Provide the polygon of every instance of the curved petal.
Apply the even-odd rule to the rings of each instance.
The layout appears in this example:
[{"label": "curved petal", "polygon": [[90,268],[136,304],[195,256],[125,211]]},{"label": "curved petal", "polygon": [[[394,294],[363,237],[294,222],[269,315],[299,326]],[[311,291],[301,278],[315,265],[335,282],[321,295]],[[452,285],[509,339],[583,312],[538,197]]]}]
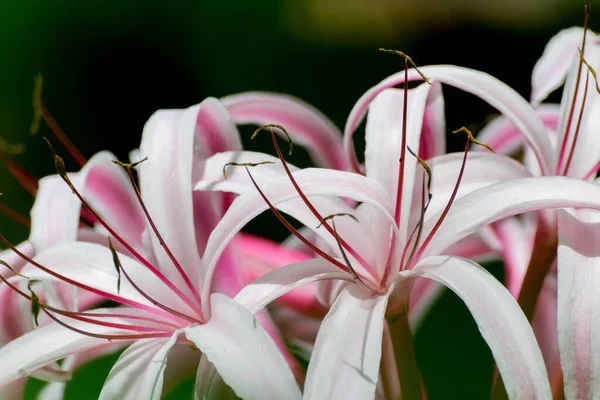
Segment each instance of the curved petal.
[{"label": "curved petal", "polygon": [[[246,286],[234,299],[253,314],[259,312],[271,302],[289,292],[297,288],[309,283],[327,279],[352,280],[352,276],[348,273],[341,271],[330,263],[321,259],[314,259],[299,262],[281,267],[263,276]],[[317,299],[309,299],[313,302]]]},{"label": "curved petal", "polygon": [[446,127],[445,106],[441,84],[437,83],[432,83],[427,100],[423,121],[423,125],[420,139],[419,156],[426,160],[436,156],[443,155],[446,151]]},{"label": "curved petal", "polygon": [[[400,235],[399,242],[403,243],[407,234],[408,219],[407,214],[410,210],[416,172],[418,163],[416,158],[412,156],[406,151],[405,155],[403,179],[402,187],[399,187],[399,161],[401,157],[404,116],[404,91],[397,89],[386,89],[377,95],[370,104],[366,128],[365,170],[368,178],[380,183],[388,195],[392,204],[396,204],[398,196],[402,199],[399,229]],[[406,144],[415,154],[419,154],[420,137],[422,130],[426,104],[430,89],[430,85],[424,84],[408,92],[406,123]],[[389,232],[388,223],[383,216],[374,212],[370,220],[375,232]],[[388,247],[389,237],[376,240],[383,246]],[[385,249],[381,248],[377,253],[385,253]]]},{"label": "curved petal", "polygon": [[[96,244],[81,242],[58,244],[39,254],[35,257],[35,261],[52,271],[73,281],[82,286],[86,286],[96,293],[101,294],[112,300],[170,317],[171,315],[157,307],[138,292],[123,275],[121,279],[120,291],[118,287],[118,277],[113,260],[111,251],[106,247]],[[170,287],[138,262],[124,255],[120,255],[119,259],[123,270],[129,275],[133,282],[148,294],[152,299],[181,312],[196,315],[179,297],[174,295]],[[32,265],[27,265],[21,272],[31,279],[39,280],[64,282]]]},{"label": "curved petal", "polygon": [[456,293],[465,303],[473,316],[483,337],[490,347],[510,398],[552,398],[544,362],[533,332],[525,316],[511,295],[494,277],[474,262],[456,257],[438,256],[424,259],[412,270],[400,274],[408,276],[422,276],[440,282]]},{"label": "curved petal", "polygon": [[213,365],[206,357],[205,355],[202,355],[198,368],[196,376],[195,385],[194,400],[238,400],[238,398],[230,387],[225,384]]},{"label": "curved petal", "polygon": [[[387,196],[379,184],[357,174],[324,169],[315,169],[307,168],[294,174],[298,184],[307,196],[341,196],[368,203],[375,207],[392,221],[393,219]],[[237,198],[210,236],[204,256],[205,267],[207,271],[206,281],[210,282],[219,256],[227,244],[240,229],[253,218],[269,207],[259,193],[248,193]],[[263,193],[274,206],[298,197],[287,177],[270,183],[262,188]],[[207,304],[210,288],[207,284],[202,292],[203,312],[208,313]],[[302,205],[302,208],[287,208],[283,211],[294,217],[299,213],[306,213],[306,207]],[[347,240],[359,234],[355,227],[351,230],[337,231]],[[324,240],[331,240],[331,236],[322,227],[314,230],[323,235]],[[312,215],[313,222],[302,221],[305,225],[315,227],[321,222]],[[342,202],[346,207],[323,215],[329,215],[335,212],[353,213],[351,209]],[[327,205],[332,200],[327,200]],[[340,219],[341,222],[348,219]]]},{"label": "curved petal", "polygon": [[[536,155],[542,171],[546,174],[555,164],[555,156],[544,127],[531,105],[516,92],[508,86],[490,75],[479,71],[455,66],[443,65],[421,67],[420,71],[431,80],[454,86],[479,97],[487,102],[513,121],[522,132]],[[358,101],[353,108],[348,118],[344,132],[344,144],[348,157],[353,157],[353,151],[352,135],[366,114],[368,104],[382,91],[404,82],[405,75],[404,71],[390,76],[366,92]],[[408,80],[413,81],[422,79],[416,70],[410,69],[408,73]]]},{"label": "curved petal", "polygon": [[[579,208],[600,209],[600,187],[594,184],[579,180],[562,177],[534,177],[499,183],[488,186],[466,195],[454,203],[443,222],[421,255],[431,255],[438,254],[450,245],[472,233],[477,229],[496,221],[514,215],[549,208]],[[425,220],[422,237],[426,237],[440,217],[439,212]]]},{"label": "curved petal", "polygon": [[343,154],[342,137],[341,131],[322,113],[310,105],[292,96],[275,93],[261,92],[247,92],[221,98],[221,102],[227,109],[236,124],[253,124],[257,125],[276,124],[282,125],[290,134],[294,142],[298,143],[306,147],[310,155],[318,166],[342,170],[348,170],[347,162]]},{"label": "curved petal", "polygon": [[[141,154],[149,159],[139,166],[140,184],[146,206],[159,231],[172,252],[193,284],[198,285],[202,280],[203,273],[200,260],[200,256],[210,232],[217,222],[221,211],[216,209],[213,203],[214,194],[206,193],[197,195],[192,193],[194,177],[201,173],[201,163],[194,164],[194,160],[201,161],[215,152],[240,149],[239,139],[236,128],[223,106],[215,99],[209,98],[200,104],[184,110],[162,110],[154,114],[145,125],[140,150]],[[175,268],[154,234],[151,234],[154,252],[166,275],[180,287],[185,287],[182,276]],[[202,223],[194,223],[196,218]]]},{"label": "curved petal", "polygon": [[208,322],[202,325],[194,325],[183,328],[187,338],[197,346],[217,369],[220,375],[227,384],[232,387],[238,396],[245,399],[299,399],[301,394],[293,375],[284,358],[264,329],[249,312],[233,300],[217,293],[211,296],[212,315]]},{"label": "curved petal", "polygon": [[175,344],[180,333],[176,332],[169,339],[150,339],[138,340],[126,349],[121,355],[112,368],[103,386],[99,399],[106,400],[110,399],[121,400],[146,399],[157,400],[161,398],[164,376],[168,353]]},{"label": "curved petal", "polygon": [[[94,209],[105,221],[112,228],[136,249],[141,249],[141,237],[144,227],[144,222],[139,205],[127,176],[123,168],[111,163],[116,157],[108,152],[100,152],[90,159],[79,173],[70,174],[70,178],[74,185]],[[40,179],[38,192],[31,214],[32,223],[30,236],[30,240],[37,252],[57,243],[75,241],[77,237],[81,210],[81,203],[68,186],[57,174]]]},{"label": "curved petal", "polygon": [[[43,366],[76,353],[105,346],[112,346],[113,344],[105,339],[99,339],[77,333],[62,326],[57,323],[51,323],[27,333],[0,348],[0,387],[30,374]],[[123,330],[111,327],[95,326],[94,333],[111,335],[122,334]],[[69,322],[71,326],[81,329],[89,328],[89,324],[74,320]],[[98,312],[111,313],[115,309],[99,309]]]},{"label": "curved petal", "polygon": [[[531,103],[535,106],[539,105],[547,96],[563,84],[573,60],[578,54],[578,47],[581,47],[583,36],[583,28],[579,27],[574,27],[562,30],[551,39],[546,46],[542,55],[533,68],[532,77],[532,84]],[[589,32],[587,39],[590,43],[594,40],[594,36]]]},{"label": "curved petal", "polygon": [[[519,147],[525,143],[523,135],[513,122],[505,116],[499,116],[495,118],[478,133],[477,139],[493,148],[496,153],[509,155],[517,151]],[[560,118],[560,105],[556,104],[541,104],[536,110],[544,125],[551,130],[557,130]],[[489,151],[484,147],[473,144],[472,149],[478,151]]]},{"label": "curved petal", "polygon": [[389,295],[369,297],[356,285],[352,285],[342,291],[321,324],[308,368],[304,394],[304,399],[349,399],[370,399],[374,398],[378,380],[382,347],[384,318]]},{"label": "curved petal", "polygon": [[[507,157],[490,153],[483,153],[473,152],[468,155],[461,182],[455,199],[459,199],[476,190],[495,183],[508,181],[531,176],[531,172],[520,163]],[[456,184],[463,160],[463,154],[453,153],[427,160],[432,172],[431,189],[432,197],[425,216],[434,215],[444,209],[449,201]],[[417,196],[416,192],[412,202],[411,219],[410,226],[415,226],[420,215],[422,205],[420,190]]]},{"label": "curved petal", "polygon": [[558,215],[559,242],[558,255],[558,332],[560,357],[563,373],[565,394],[566,398],[594,398],[600,391],[600,336],[598,332],[597,322],[600,317],[600,305],[598,301],[600,294],[600,249],[598,245],[600,238],[600,213],[580,210],[570,213],[564,210],[559,210]]}]

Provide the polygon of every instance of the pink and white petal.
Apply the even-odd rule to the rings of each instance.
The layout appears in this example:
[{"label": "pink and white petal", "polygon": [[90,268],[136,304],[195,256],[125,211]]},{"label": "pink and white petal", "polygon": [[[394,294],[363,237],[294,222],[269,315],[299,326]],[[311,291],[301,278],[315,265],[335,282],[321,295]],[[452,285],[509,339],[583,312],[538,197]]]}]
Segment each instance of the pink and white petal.
[{"label": "pink and white petal", "polygon": [[[56,244],[35,257],[35,261],[49,269],[77,283],[83,289],[84,285],[90,288],[98,294],[102,294],[110,299],[128,304],[178,320],[176,317],[160,309],[140,294],[129,282],[122,273],[120,291],[117,286],[118,276],[110,250],[106,247],[91,243],[80,242]],[[194,312],[161,280],[151,272],[143,265],[125,255],[120,255],[119,259],[123,270],[129,275],[133,282],[154,300],[181,312],[194,316]],[[62,282],[62,280],[28,264],[22,271],[24,275],[32,279],[44,281],[55,281]]]},{"label": "pink and white petal", "polygon": [[194,400],[237,400],[238,398],[230,387],[225,384],[213,365],[208,360],[205,355],[202,355],[197,371],[195,385]]},{"label": "pink and white petal", "polygon": [[[458,199],[476,190],[495,183],[508,181],[532,176],[529,170],[517,161],[504,156],[488,153],[473,152],[468,155],[464,171],[456,197]],[[463,154],[453,153],[433,158],[427,162],[432,170],[431,191],[432,197],[428,207],[426,215],[434,215],[444,209],[449,201],[456,184],[463,160]],[[420,189],[413,199],[410,227],[415,226],[418,221],[422,205]]]},{"label": "pink and white petal", "polygon": [[179,333],[175,332],[170,338],[146,339],[136,341],[123,352],[112,368],[103,386],[99,399],[105,400],[114,399],[122,400],[131,399],[148,399],[157,400],[161,398],[168,353],[176,343]]},{"label": "pink and white petal", "polygon": [[[512,120],[522,132],[535,153],[540,164],[541,170],[546,174],[555,164],[555,155],[546,133],[546,129],[530,104],[511,88],[494,77],[482,72],[466,68],[448,65],[420,67],[420,71],[431,80],[450,85],[480,97]],[[353,108],[348,118],[344,132],[344,144],[348,158],[354,158],[352,137],[356,129],[366,114],[368,105],[381,91],[405,82],[405,75],[404,71],[390,76],[366,92],[358,101]],[[415,69],[410,69],[408,73],[408,81],[423,80]]]},{"label": "pink and white petal", "polygon": [[[196,195],[192,193],[195,175],[201,175],[201,163],[194,164],[194,160],[200,161],[218,151],[236,150],[240,148],[237,130],[223,106],[215,99],[209,98],[200,104],[184,110],[162,110],[154,114],[145,125],[140,150],[143,156],[148,157],[147,161],[139,166],[141,188],[147,208],[163,238],[193,284],[198,285],[202,280],[203,273],[200,260],[200,256],[209,233],[217,223],[221,210],[215,207],[213,195],[205,193]],[[156,237],[152,234],[152,241],[155,255],[164,271],[179,287],[186,287],[183,279],[172,263]],[[194,223],[196,217],[202,219],[202,223]],[[200,167],[200,171],[195,171],[196,166]]]},{"label": "pink and white petal", "polygon": [[[285,171],[281,164],[279,158],[267,154],[247,151],[240,152],[224,152],[213,155],[206,160],[201,178],[195,185],[194,190],[206,190],[232,192],[237,194],[241,194],[256,190],[243,167],[231,165],[226,165],[232,163],[245,164],[254,164],[268,162],[272,164],[258,165],[252,168],[251,171],[256,182],[260,185],[266,184],[271,181],[285,176]],[[287,165],[291,172],[299,171],[297,167],[287,163]]]},{"label": "pink and white petal", "polygon": [[[479,228],[507,217],[532,211],[550,208],[584,208],[600,210],[600,187],[594,184],[579,180],[562,177],[532,177],[494,184],[470,193],[459,199],[454,203],[434,236],[420,256],[434,255],[438,254],[455,242],[474,232]],[[440,217],[440,212],[424,220],[423,237],[427,236]]]},{"label": "pink and white petal", "polygon": [[19,399],[23,398],[25,387],[27,380],[26,378],[22,378],[12,382],[6,386],[0,387],[0,400],[8,400]]},{"label": "pink and white petal", "polygon": [[539,297],[537,303],[531,323],[543,356],[549,376],[552,383],[552,373],[557,364],[560,364],[558,337],[557,318],[557,277],[555,273],[549,273],[546,277]]},{"label": "pink and white petal", "polygon": [[[570,66],[574,58],[578,57],[578,50],[581,46],[584,32],[581,27],[572,27],[561,31],[553,37],[552,37],[546,46],[542,55],[535,65],[532,74],[532,84],[531,103],[535,106],[539,105],[548,95],[561,86],[564,82]],[[588,43],[593,42],[594,38],[593,34],[587,33],[587,39]]]},{"label": "pink and white petal", "polygon": [[356,285],[351,285],[343,290],[322,322],[308,368],[304,394],[304,399],[346,399],[350,398],[361,399],[370,399],[374,398],[379,377],[384,321],[389,295],[370,297]]},{"label": "pink and white petal", "polygon": [[443,284],[456,293],[466,304],[492,352],[510,398],[552,398],[546,370],[540,349],[527,319],[516,302],[508,291],[490,274],[477,264],[469,260],[448,256],[436,256],[424,259],[411,271],[402,272],[400,276],[422,276]]},{"label": "pink and white petal", "polygon": [[494,229],[501,243],[504,263],[505,265],[505,284],[507,288],[515,298],[517,298],[532,254],[534,237],[533,232],[528,232],[525,227],[522,221],[516,218],[507,218],[494,224]]},{"label": "pink and white petal", "polygon": [[422,130],[420,138],[419,156],[426,160],[436,156],[443,155],[446,151],[446,128],[445,107],[441,84],[437,83],[433,83],[430,89],[424,113]]},{"label": "pink and white petal", "polygon": [[215,366],[224,381],[231,386],[238,396],[245,399],[299,399],[301,394],[293,375],[284,358],[264,329],[250,313],[235,301],[217,293],[211,296],[212,315],[206,324],[198,325],[193,325],[183,328],[187,338],[197,346]]},{"label": "pink and white petal", "polygon": [[[229,152],[218,154],[207,160],[204,180],[197,183],[195,190],[230,191],[238,194],[251,193],[257,194],[256,189],[246,170],[239,167],[227,167],[227,179],[223,175],[223,169],[226,164],[231,162],[240,163],[258,163],[266,161],[272,162],[275,164],[260,165],[251,169],[252,177],[258,186],[262,187],[279,178],[283,186],[289,188],[291,192],[295,191],[278,159],[265,154],[249,152]],[[371,240],[365,232],[356,232],[355,222],[349,218],[336,219],[336,227],[341,232],[350,230],[355,232],[354,236],[346,239],[352,247],[356,249],[367,262],[374,262],[376,252],[373,245],[376,241]],[[299,197],[279,204],[278,209],[283,212],[289,214],[305,225],[313,229],[321,223]],[[353,214],[354,212],[350,206],[341,199],[310,196],[309,201],[323,216],[339,213]],[[326,242],[335,253],[338,247],[332,235],[326,233],[324,228],[318,229],[323,235]],[[295,172],[299,170],[295,167],[290,165],[290,171]],[[369,220],[378,216],[373,217],[369,216]],[[266,204],[261,200],[261,204]]]},{"label": "pink and white petal", "polygon": [[[79,173],[69,174],[74,185],[89,203],[112,228],[136,249],[141,250],[141,236],[144,226],[144,221],[140,211],[139,205],[127,176],[123,168],[111,163],[115,156],[108,152],[100,152],[90,159]],[[76,240],[80,217],[81,203],[68,186],[57,174],[40,179],[39,190],[31,214],[32,224],[30,238],[37,252],[57,243]]]},{"label": "pink and white petal", "polygon": [[[299,186],[307,196],[341,196],[371,204],[385,214],[389,220],[393,221],[388,198],[382,187],[378,183],[357,174],[324,169],[315,169],[309,168],[295,172],[295,178]],[[239,230],[253,218],[269,208],[259,193],[248,193],[236,199],[218,225],[213,231],[209,239],[204,256],[205,267],[207,271],[206,281],[210,282],[219,256],[225,247]],[[287,177],[270,183],[262,188],[263,193],[274,206],[298,197]],[[362,236],[364,232],[360,232],[354,225],[353,229],[344,230],[338,229],[339,234],[346,240],[350,241]],[[306,206],[299,208],[287,208],[283,211],[295,218],[306,212]],[[207,284],[202,292],[203,312],[208,313],[207,305],[210,288]],[[330,240],[331,236],[322,227],[314,230],[326,240]],[[351,209],[341,201],[344,205],[344,209],[332,210],[324,215],[329,215],[335,212],[353,213]],[[302,222],[307,226],[316,227],[321,222],[313,216],[313,223]],[[340,223],[351,218],[339,218]],[[331,204],[330,200],[323,204]]]},{"label": "pink and white petal", "polygon": [[[270,272],[283,266],[311,258],[306,252],[295,251],[285,247],[280,244],[255,236],[241,233],[235,240],[234,247],[236,251],[236,257],[240,260],[236,263],[241,271],[243,286],[247,285]],[[323,310],[316,300],[315,295],[315,286],[310,284],[296,289],[281,297],[277,300],[277,304],[286,306],[310,315],[322,315]]]},{"label": "pink and white petal", "polygon": [[[398,196],[401,200],[399,226],[399,242],[403,243],[408,235],[407,231],[408,221],[407,215],[410,210],[413,193],[415,175],[418,163],[416,158],[410,155],[406,149],[404,165],[403,184],[399,188],[399,161],[401,157],[404,116],[404,91],[397,89],[387,89],[378,94],[370,104],[366,127],[365,171],[368,178],[380,183],[385,190],[392,204],[396,204]],[[430,89],[430,85],[424,84],[407,92],[408,97],[406,123],[406,144],[415,154],[419,154],[420,139],[427,100]],[[389,232],[389,224],[383,216],[374,213],[370,222],[374,231]],[[384,238],[378,241],[383,246],[388,247],[389,239]],[[386,253],[385,249],[381,248],[376,253]]]},{"label": "pink and white petal", "polygon": [[559,210],[558,215],[559,244],[558,253],[558,333],[560,356],[563,373],[565,394],[566,398],[594,398],[600,391],[600,337],[598,333],[597,321],[600,317],[600,305],[597,300],[600,295],[600,249],[597,244],[600,239],[600,213],[581,210],[573,212]]},{"label": "pink and white petal", "polygon": [[[526,142],[522,133],[511,120],[504,116],[499,116],[495,118],[482,129],[477,136],[478,140],[489,145],[498,154],[502,154],[509,155],[516,152]],[[536,108],[536,110],[543,123],[548,129],[555,130],[558,128],[560,116],[560,105],[556,104],[542,104]],[[484,147],[476,145],[472,145],[473,150],[487,152],[488,150]]]},{"label": "pink and white petal", "polygon": [[221,102],[226,107],[235,123],[240,124],[253,124],[257,125],[276,124],[282,125],[289,133],[294,141],[306,147],[312,158],[318,166],[342,170],[348,170],[347,162],[343,156],[342,137],[341,131],[323,114],[312,106],[292,96],[277,93],[259,92],[247,92],[221,98]]},{"label": "pink and white petal", "polygon": [[[246,286],[234,299],[253,314],[259,312],[271,302],[293,290],[307,284],[322,280],[335,279],[352,281],[353,279],[350,273],[342,271],[327,261],[322,259],[314,259],[297,262],[289,265],[283,266],[263,276]],[[311,306],[317,300],[314,298],[305,300],[309,301]]]},{"label": "pink and white petal", "polygon": [[[0,363],[2,367],[0,371],[0,388],[16,380],[29,375],[34,371],[46,365],[76,353],[105,346],[109,346],[113,344],[106,340],[83,335],[68,329],[56,323],[51,324],[40,327],[23,335],[0,348]],[[93,332],[99,334],[113,335],[122,334],[124,330],[111,327],[93,326]],[[77,329],[90,329],[89,324],[70,319],[69,324]],[[112,313],[110,309],[99,310],[99,312]]]}]

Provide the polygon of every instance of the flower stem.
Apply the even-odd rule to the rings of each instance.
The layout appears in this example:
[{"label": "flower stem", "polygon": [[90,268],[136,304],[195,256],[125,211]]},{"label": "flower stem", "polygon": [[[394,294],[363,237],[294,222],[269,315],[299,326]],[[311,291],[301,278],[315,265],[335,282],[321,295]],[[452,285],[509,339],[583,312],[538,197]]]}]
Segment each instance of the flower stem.
[{"label": "flower stem", "polygon": [[396,316],[387,318],[393,345],[395,358],[400,381],[401,392],[403,400],[421,400],[423,397],[420,374],[415,357],[412,334],[408,321],[408,314],[403,313]]},{"label": "flower stem", "polygon": [[557,247],[557,237],[555,233],[550,231],[546,223],[541,218],[536,233],[532,253],[522,285],[517,300],[528,320],[531,321],[537,302],[544,280],[550,269],[556,257]]}]

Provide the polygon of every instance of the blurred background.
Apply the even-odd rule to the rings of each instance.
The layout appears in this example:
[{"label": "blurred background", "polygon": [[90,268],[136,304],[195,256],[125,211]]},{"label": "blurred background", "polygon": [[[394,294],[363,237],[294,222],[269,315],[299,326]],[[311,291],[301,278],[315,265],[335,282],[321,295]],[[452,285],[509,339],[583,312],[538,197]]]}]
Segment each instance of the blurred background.
[{"label": "blurred background", "polygon": [[[24,152],[11,158],[36,177],[54,172],[52,162],[41,138],[51,134],[44,124],[36,137],[29,134],[32,112],[31,101],[34,77],[39,71],[44,77],[44,100],[58,122],[86,157],[106,148],[122,159],[138,145],[144,123],[156,109],[188,107],[211,95],[217,97],[250,90],[274,91],[292,94],[318,107],[341,128],[354,102],[372,85],[403,67],[402,59],[376,51],[380,47],[400,49],[410,55],[418,65],[437,64],[456,64],[489,72],[529,98],[531,70],[549,38],[563,28],[583,24],[583,0],[226,0],[134,1],[130,0],[70,1],[1,0],[0,5],[0,138],[7,142],[26,146]],[[447,293],[417,335],[417,353],[430,398],[485,398],[489,392],[492,361],[486,345],[459,299]],[[494,110],[473,97],[445,86],[447,125],[449,131],[471,123],[476,129]],[[66,392],[71,399],[95,398],[108,370],[111,359],[82,369]],[[33,201],[2,167],[0,174],[1,203],[26,216]],[[27,229],[0,214],[1,232],[15,242],[26,239]],[[284,237],[284,231],[267,219],[250,228],[276,239]],[[600,12],[600,0],[591,2],[590,28],[600,29],[596,12]],[[449,151],[459,150],[465,142],[449,142]],[[72,170],[76,167],[62,148],[57,147]],[[301,153],[293,163],[309,165]],[[28,389],[31,396],[40,385],[32,383]],[[264,144],[246,142],[250,148],[260,148]],[[492,272],[499,274],[500,266],[490,265]]]}]

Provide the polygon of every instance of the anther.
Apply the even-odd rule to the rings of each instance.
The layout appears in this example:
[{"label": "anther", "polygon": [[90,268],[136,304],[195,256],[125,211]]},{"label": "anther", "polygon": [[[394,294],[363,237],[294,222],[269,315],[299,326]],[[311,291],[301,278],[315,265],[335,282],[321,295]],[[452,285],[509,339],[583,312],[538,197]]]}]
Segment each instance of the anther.
[{"label": "anther", "polygon": [[418,73],[424,81],[430,85],[431,85],[431,83],[427,77],[419,70],[412,58],[403,52],[398,50],[391,49],[379,48],[379,52],[380,51],[387,53],[398,55],[404,58]]},{"label": "anther", "polygon": [[229,166],[250,167],[255,167],[261,165],[274,164],[274,162],[270,161],[261,161],[263,162],[251,163],[244,163],[230,162],[226,163],[223,167],[223,174],[224,178],[227,178],[227,174],[226,169]]}]

